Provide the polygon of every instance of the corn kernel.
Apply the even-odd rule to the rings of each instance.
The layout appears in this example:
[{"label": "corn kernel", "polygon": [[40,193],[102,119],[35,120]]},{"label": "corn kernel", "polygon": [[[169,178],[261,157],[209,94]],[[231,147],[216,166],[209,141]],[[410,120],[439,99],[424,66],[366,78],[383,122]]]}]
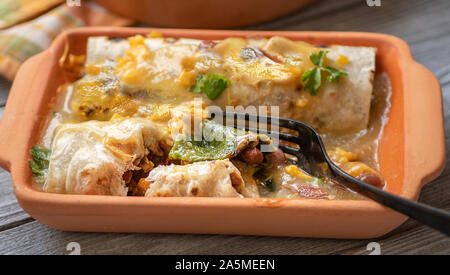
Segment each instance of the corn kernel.
[{"label": "corn kernel", "polygon": [[343,55],[339,55],[337,61],[339,66],[341,67],[348,64],[349,63],[349,59],[347,57]]},{"label": "corn kernel", "polygon": [[178,79],[178,80],[181,85],[189,87],[195,84],[196,77],[196,73],[193,71],[182,71]]},{"label": "corn kernel", "polygon": [[156,30],[152,30],[151,33],[150,33],[146,36],[149,38],[163,38],[163,35],[157,31]]},{"label": "corn kernel", "polygon": [[296,101],[296,106],[300,108],[303,108],[307,106],[309,102],[309,100],[305,98],[301,98]]},{"label": "corn kernel", "polygon": [[379,173],[370,167],[363,163],[359,162],[351,162],[340,165],[340,168],[353,177],[357,177],[363,174],[374,174],[379,175]]},{"label": "corn kernel", "polygon": [[121,116],[119,114],[115,113],[114,113],[110,119],[111,121],[114,120],[121,118]]},{"label": "corn kernel", "polygon": [[290,165],[286,167],[285,168],[285,172],[294,177],[300,178],[302,179],[309,180],[313,179],[312,177],[306,174],[300,169],[296,166],[294,165]]},{"label": "corn kernel", "polygon": [[169,106],[158,106],[154,111],[151,116],[151,119],[155,121],[166,121],[170,120],[171,116],[171,111]]},{"label": "corn kernel", "polygon": [[330,151],[330,154],[331,158],[334,162],[341,163],[346,163],[348,162],[357,160],[359,156],[359,154],[346,151],[338,147],[337,147],[332,151]]},{"label": "corn kernel", "polygon": [[139,45],[145,45],[145,40],[143,36],[141,35],[135,35],[137,36],[130,37],[128,40],[131,47]]},{"label": "corn kernel", "polygon": [[194,70],[195,66],[198,61],[198,59],[199,58],[190,56],[188,57],[183,57],[180,62],[181,62],[181,65],[184,70],[189,71]]}]

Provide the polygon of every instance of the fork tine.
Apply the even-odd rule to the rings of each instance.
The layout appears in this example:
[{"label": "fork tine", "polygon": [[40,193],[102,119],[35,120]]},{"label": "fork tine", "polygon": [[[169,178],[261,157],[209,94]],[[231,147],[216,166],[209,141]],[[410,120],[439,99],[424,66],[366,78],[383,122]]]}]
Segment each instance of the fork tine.
[{"label": "fork tine", "polygon": [[278,132],[274,131],[270,131],[261,129],[249,128],[250,127],[245,127],[243,128],[247,131],[264,134],[270,136],[277,136],[278,138],[278,139],[287,141],[295,143],[297,143],[301,140],[299,140],[299,136],[286,133]]},{"label": "fork tine", "polygon": [[251,120],[254,121],[262,122],[262,121],[268,124],[277,125],[286,128],[290,129],[297,130],[299,126],[302,127],[307,127],[307,125],[305,125],[300,122],[293,120],[279,117],[260,115],[253,115],[246,113],[242,113],[223,111],[216,111],[218,112],[213,112],[214,114],[219,115],[226,119],[227,118],[235,118],[240,119],[242,118],[247,121]]},{"label": "fork tine", "polygon": [[282,151],[286,153],[294,156],[298,156],[300,151],[299,150],[299,149],[284,145],[279,144],[278,146]]},{"label": "fork tine", "polygon": [[[279,138],[286,141],[295,143],[303,147],[307,143],[311,136],[317,136],[317,134],[313,128],[307,124],[294,120],[284,118],[268,116],[258,115],[253,115],[246,113],[242,113],[222,111],[215,111],[210,114],[221,116],[224,120],[229,119],[234,119],[238,120],[234,128],[243,128],[247,130],[262,133],[266,133],[276,135],[278,134]],[[269,125],[273,125],[296,131],[298,134],[291,134],[273,131],[268,132],[268,131],[256,129],[252,129],[245,125],[239,125],[239,120],[249,122],[257,122]],[[319,143],[321,142],[319,138]]]}]

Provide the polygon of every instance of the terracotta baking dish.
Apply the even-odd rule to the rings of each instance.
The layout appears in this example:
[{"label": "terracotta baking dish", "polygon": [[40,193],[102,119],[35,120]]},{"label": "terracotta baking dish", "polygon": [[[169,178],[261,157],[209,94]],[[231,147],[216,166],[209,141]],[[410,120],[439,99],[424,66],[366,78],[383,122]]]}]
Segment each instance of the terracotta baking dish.
[{"label": "terracotta baking dish", "polygon": [[275,6],[273,0],[187,0],[129,0],[125,1],[121,0],[94,0],[108,9],[120,15],[131,18],[150,24],[167,27],[188,28],[227,28],[243,26],[255,24],[274,19],[283,15],[292,13],[317,0],[277,0]]},{"label": "terracotta baking dish", "polygon": [[[37,142],[50,101],[56,94],[57,88],[65,81],[57,63],[66,46],[75,54],[84,53],[88,36],[102,35],[120,37],[149,33],[152,29],[126,28],[82,28],[69,31],[58,37],[49,49],[27,61],[21,68],[13,84],[0,127],[0,165],[11,172],[14,191],[22,208],[40,222],[57,229],[75,231],[135,232],[207,233],[291,236],[337,238],[373,238],[389,232],[405,221],[405,217],[372,201],[334,201],[301,199],[179,198],[155,198],[49,194],[32,189],[32,178],[28,163],[30,147]],[[408,46],[402,40],[388,35],[369,33],[325,32],[225,31],[200,30],[158,29],[165,36],[207,39],[220,39],[231,36],[251,37],[280,35],[295,40],[302,40],[315,44],[338,44],[358,46],[372,46],[378,48],[377,69],[389,74],[393,90],[391,101],[392,106],[378,153],[382,172],[387,181],[387,191],[400,195],[406,198],[416,200],[423,185],[437,177],[443,169],[445,152],[441,92],[439,83],[432,73],[413,60]]]}]

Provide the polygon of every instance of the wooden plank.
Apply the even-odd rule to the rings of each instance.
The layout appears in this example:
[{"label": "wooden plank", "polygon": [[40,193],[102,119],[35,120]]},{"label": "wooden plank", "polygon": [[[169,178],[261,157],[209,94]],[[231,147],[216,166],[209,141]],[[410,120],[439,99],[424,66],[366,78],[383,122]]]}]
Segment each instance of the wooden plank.
[{"label": "wooden plank", "polygon": [[13,193],[11,182],[11,178],[8,172],[0,168],[0,197],[2,198],[0,204],[0,231],[2,231],[20,224],[30,221],[30,216],[24,212],[18,203]]},{"label": "wooden plank", "polygon": [[[308,8],[303,12],[296,13],[276,21],[251,27],[248,29],[280,29],[289,30],[350,31],[361,31],[386,33],[406,38],[412,42],[428,37],[433,38],[438,37],[440,32],[448,32],[447,24],[450,19],[446,16],[446,12],[450,7],[450,1],[442,0],[433,1],[432,6],[428,0],[419,0],[409,1],[405,0],[395,1],[382,1],[383,7],[368,7],[363,0],[359,1],[318,1],[318,2]],[[315,14],[315,10],[321,11],[321,14]]]},{"label": "wooden plank", "polygon": [[351,7],[364,5],[361,0],[341,0],[337,1],[329,0],[320,0],[302,10],[280,18],[254,26],[250,26],[243,29],[277,30],[288,29],[293,26],[298,26],[300,22],[306,22],[312,19],[319,18],[323,18],[331,14],[340,12],[344,12]]},{"label": "wooden plank", "polygon": [[[412,225],[411,229],[400,233],[388,238],[378,241],[381,251],[380,251],[382,255],[423,255],[427,254],[440,255],[450,255],[450,238],[436,231],[430,229],[422,225]],[[346,251],[338,254],[349,255],[366,255],[372,252],[367,249],[367,244],[359,248]]]},{"label": "wooden plank", "polygon": [[[14,195],[11,180],[10,174],[6,171],[0,168],[0,199],[1,197],[0,206],[0,231],[2,231],[13,227],[33,220],[29,215],[25,213],[18,203]],[[0,107],[0,120],[3,114],[4,107]]]},{"label": "wooden plank", "polygon": [[[450,238],[432,229],[412,220],[408,220],[403,226],[387,236],[373,241],[379,242],[381,249],[381,253],[386,255],[393,254],[441,254],[446,255],[450,254]],[[450,211],[450,201],[449,197],[450,193],[450,169],[447,169],[440,178],[424,187],[419,200],[424,203]],[[366,250],[366,244],[360,247],[348,250],[342,250],[337,254],[367,254],[371,252]],[[447,168],[450,163],[450,161],[447,161]]]},{"label": "wooden plank", "polygon": [[[241,254],[257,254],[261,255],[270,254],[367,254],[366,246],[369,242],[376,241],[380,243],[383,254],[420,254],[424,253],[437,254],[448,254],[450,247],[449,239],[441,234],[414,221],[409,221],[400,228],[385,237],[375,240],[330,240],[276,237],[203,235],[173,234],[128,234],[63,232],[51,229],[35,221],[0,232],[0,254],[67,254],[66,245],[71,242],[79,242],[83,254]],[[450,188],[442,183],[449,178],[448,172],[445,177],[425,187],[421,198],[423,202],[450,210],[450,204],[444,195],[436,197],[436,194],[447,194]]]},{"label": "wooden plank", "polygon": [[51,229],[35,221],[4,231],[0,233],[0,254],[67,254],[66,245],[71,242],[79,242],[82,254],[241,254],[329,254],[338,249],[349,248],[367,243],[366,240],[355,241],[329,240],[273,237],[241,236],[206,235],[172,234],[125,234],[103,233],[89,233],[63,232]]}]

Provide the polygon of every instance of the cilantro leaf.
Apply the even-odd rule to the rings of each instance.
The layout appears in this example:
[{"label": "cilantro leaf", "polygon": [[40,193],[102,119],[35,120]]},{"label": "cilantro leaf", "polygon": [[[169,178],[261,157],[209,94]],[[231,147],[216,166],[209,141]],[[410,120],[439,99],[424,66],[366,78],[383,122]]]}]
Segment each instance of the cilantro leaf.
[{"label": "cilantro leaf", "polygon": [[321,50],[318,54],[314,52],[309,57],[311,61],[316,67],[313,69],[308,70],[304,73],[302,77],[302,81],[305,82],[305,90],[310,92],[311,95],[317,95],[317,93],[322,84],[322,72],[325,72],[329,74],[326,79],[327,82],[333,82],[338,83],[341,76],[345,76],[349,75],[344,71],[341,71],[335,68],[328,66],[323,66],[324,59],[328,51]]},{"label": "cilantro leaf", "polygon": [[246,144],[245,139],[249,135],[244,131],[222,125],[211,121],[203,121],[200,125],[201,135],[201,139],[196,140],[195,135],[179,134],[175,139],[174,144],[169,154],[169,159],[177,160],[181,160],[189,162],[194,162],[208,160],[213,160],[229,158],[241,150],[240,146]]},{"label": "cilantro leaf", "polygon": [[195,84],[190,87],[190,92],[197,93],[201,93],[201,86],[203,85],[203,81],[204,75],[203,75],[199,73],[196,77],[196,81]]},{"label": "cilantro leaf", "polygon": [[46,178],[49,165],[50,154],[50,150],[46,148],[39,146],[33,146],[31,150],[31,153],[32,159],[29,160],[29,165],[32,172],[32,174],[36,182],[40,183],[44,183],[45,179]]},{"label": "cilantro leaf", "polygon": [[329,51],[325,51],[321,50],[317,55],[315,52],[311,54],[309,58],[310,58],[311,62],[315,65],[321,67],[323,64],[324,59],[327,53],[328,55]]},{"label": "cilantro leaf", "polygon": [[272,179],[269,179],[267,180],[263,182],[262,181],[262,185],[266,188],[271,192],[274,192],[276,190],[276,186]]},{"label": "cilantro leaf", "polygon": [[320,68],[314,68],[314,69],[306,71],[301,80],[306,81],[305,88],[305,90],[310,91],[311,96],[312,95],[317,95],[317,93],[321,85],[322,80]]},{"label": "cilantro leaf", "polygon": [[213,100],[217,98],[230,84],[230,80],[223,76],[208,73],[208,74],[204,75],[199,73],[196,78],[196,83],[190,87],[190,92],[197,93],[204,93],[209,99]]},{"label": "cilantro leaf", "polygon": [[340,77],[342,76],[346,76],[348,75],[345,71],[341,71],[332,67],[331,67],[325,66],[327,67],[323,67],[322,69],[330,74],[327,78],[327,81],[330,82],[339,82]]}]

